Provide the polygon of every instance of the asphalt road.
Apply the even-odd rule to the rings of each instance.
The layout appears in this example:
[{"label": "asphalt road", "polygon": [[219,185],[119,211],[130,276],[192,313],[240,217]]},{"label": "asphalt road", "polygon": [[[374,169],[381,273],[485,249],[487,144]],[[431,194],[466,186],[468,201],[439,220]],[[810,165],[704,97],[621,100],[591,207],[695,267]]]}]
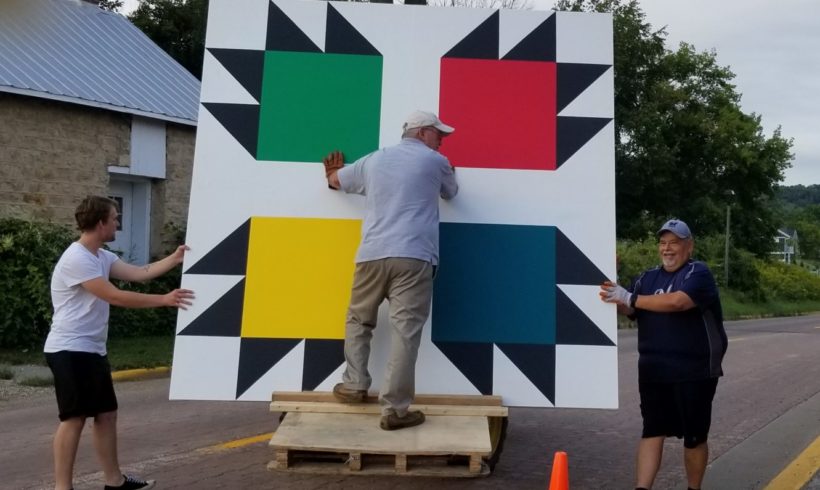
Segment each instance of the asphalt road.
[{"label": "asphalt road", "polygon": [[[620,409],[616,410],[548,409],[513,408],[503,455],[494,473],[487,478],[459,480],[432,478],[301,475],[268,471],[266,465],[273,457],[264,440],[227,449],[223,443],[274,431],[278,420],[264,402],[195,402],[167,401],[168,379],[117,384],[120,405],[120,459],[125,470],[159,480],[157,488],[400,489],[440,488],[447,489],[478,488],[547,489],[553,453],[560,450],[568,452],[571,489],[633,489],[633,452],[640,433],[636,372],[636,331],[619,332]],[[730,344],[714,406],[710,461],[705,489],[761,489],[820,434],[820,316],[727,322]],[[51,484],[51,440],[57,421],[53,395],[48,394],[0,403],[0,488],[49,488]],[[686,489],[682,466],[682,445],[671,438],[666,442],[663,465],[654,489]],[[75,489],[100,488],[101,480],[88,432],[81,441],[76,470]]]}]

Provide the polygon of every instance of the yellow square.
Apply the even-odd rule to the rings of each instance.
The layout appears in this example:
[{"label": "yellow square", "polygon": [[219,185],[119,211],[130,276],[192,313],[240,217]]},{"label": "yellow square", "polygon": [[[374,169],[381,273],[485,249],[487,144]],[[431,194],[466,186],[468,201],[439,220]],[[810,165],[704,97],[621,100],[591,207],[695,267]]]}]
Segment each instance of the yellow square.
[{"label": "yellow square", "polygon": [[282,218],[252,217],[251,221],[241,336],[247,338],[286,338],[343,339],[346,313],[349,301],[355,267],[354,260],[361,233],[361,220],[338,219]]}]

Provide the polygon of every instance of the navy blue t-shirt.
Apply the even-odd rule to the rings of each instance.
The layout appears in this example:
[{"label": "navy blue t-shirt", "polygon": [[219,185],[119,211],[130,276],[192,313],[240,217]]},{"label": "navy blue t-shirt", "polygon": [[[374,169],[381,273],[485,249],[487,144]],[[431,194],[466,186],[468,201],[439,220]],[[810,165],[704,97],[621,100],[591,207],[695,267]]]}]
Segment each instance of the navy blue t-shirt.
[{"label": "navy blue t-shirt", "polygon": [[702,262],[690,260],[675,272],[667,272],[661,267],[648,270],[639,276],[630,290],[640,295],[650,295],[682,291],[690,297],[696,306],[690,310],[665,313],[636,309],[635,314],[638,326],[639,379],[645,382],[679,382],[717,377],[723,374],[721,364],[728,343],[723,324],[722,310],[716,283],[708,267]]}]

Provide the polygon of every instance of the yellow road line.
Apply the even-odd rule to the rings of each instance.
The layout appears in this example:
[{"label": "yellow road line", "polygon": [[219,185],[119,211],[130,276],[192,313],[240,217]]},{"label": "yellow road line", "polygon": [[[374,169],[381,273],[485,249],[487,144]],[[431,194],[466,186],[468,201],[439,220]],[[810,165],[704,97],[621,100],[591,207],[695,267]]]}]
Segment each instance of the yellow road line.
[{"label": "yellow road line", "polygon": [[750,337],[739,337],[735,338],[729,338],[728,340],[729,342],[733,342],[745,340],[749,338]]},{"label": "yellow road line", "polygon": [[820,435],[815,440],[766,486],[763,490],[799,490],[807,483],[820,468]]},{"label": "yellow road line", "polygon": [[202,451],[208,452],[220,450],[234,449],[257,443],[269,441],[273,436],[273,432],[271,432],[236,440],[230,441],[203,448]]},{"label": "yellow road line", "polygon": [[116,382],[121,381],[144,379],[147,379],[167,376],[170,371],[170,367],[158,367],[156,368],[150,368],[136,369],[116,371],[112,372],[112,380]]}]

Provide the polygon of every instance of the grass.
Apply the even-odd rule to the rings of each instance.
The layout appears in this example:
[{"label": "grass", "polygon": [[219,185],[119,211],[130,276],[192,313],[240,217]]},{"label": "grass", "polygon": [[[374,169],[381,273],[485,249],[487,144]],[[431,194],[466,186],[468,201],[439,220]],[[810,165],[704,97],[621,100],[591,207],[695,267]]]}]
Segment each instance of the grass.
[{"label": "grass", "polygon": [[[174,336],[145,336],[147,337],[109,338],[108,348],[109,361],[114,371],[141,368],[149,368],[172,365]],[[789,302],[784,301],[752,302],[744,301],[742,295],[731,290],[721,290],[721,297],[725,320],[800,315],[820,311],[820,301],[811,301]],[[45,365],[45,359],[41,348],[31,349],[12,349],[0,348],[0,365],[19,365],[26,364]],[[0,366],[0,379],[12,379],[14,374],[9,367]],[[635,324],[624,317],[619,317],[618,328],[635,328]],[[49,386],[52,382],[30,378],[31,386]],[[25,384],[27,380],[23,380],[20,384]]]},{"label": "grass", "polygon": [[[108,340],[108,356],[113,371],[140,368],[148,368],[162,366],[170,366],[172,359],[174,336],[150,336],[146,337],[114,338]],[[1,348],[0,353],[0,364],[20,365],[24,364],[45,365],[45,359],[41,348],[33,349],[9,349]]]},{"label": "grass", "polygon": [[31,376],[20,379],[18,382],[21,385],[35,387],[43,387],[52,386],[54,383],[53,377],[49,375],[47,376]]},{"label": "grass", "polygon": [[731,291],[721,291],[721,301],[725,319],[730,320],[756,318],[796,316],[820,311],[820,301],[813,301],[809,300],[799,301],[791,301],[775,300],[763,302],[742,302],[739,295]]}]

